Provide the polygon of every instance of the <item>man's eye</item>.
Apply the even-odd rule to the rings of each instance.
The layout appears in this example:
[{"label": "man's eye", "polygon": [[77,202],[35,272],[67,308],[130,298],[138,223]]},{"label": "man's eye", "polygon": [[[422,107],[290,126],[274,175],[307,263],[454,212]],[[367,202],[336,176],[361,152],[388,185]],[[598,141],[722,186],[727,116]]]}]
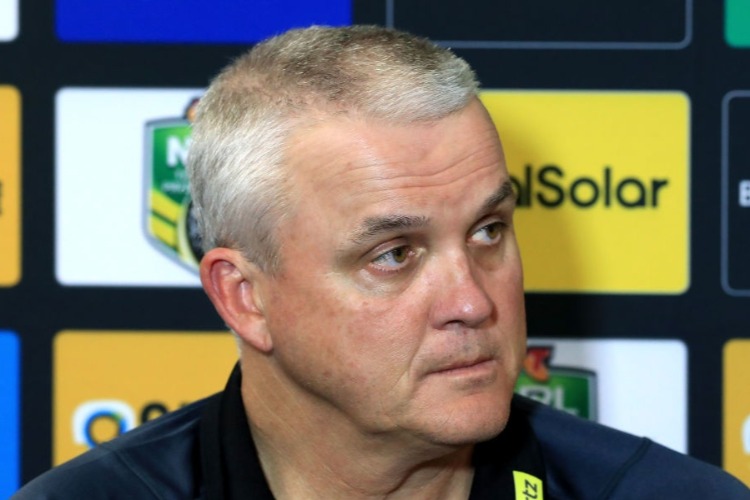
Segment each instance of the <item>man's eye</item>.
[{"label": "man's eye", "polygon": [[404,266],[412,252],[408,246],[400,246],[382,254],[375,258],[372,262],[378,266],[385,268],[397,269]]},{"label": "man's eye", "polygon": [[476,242],[493,244],[501,239],[504,223],[497,221],[483,226],[474,233],[471,239]]}]

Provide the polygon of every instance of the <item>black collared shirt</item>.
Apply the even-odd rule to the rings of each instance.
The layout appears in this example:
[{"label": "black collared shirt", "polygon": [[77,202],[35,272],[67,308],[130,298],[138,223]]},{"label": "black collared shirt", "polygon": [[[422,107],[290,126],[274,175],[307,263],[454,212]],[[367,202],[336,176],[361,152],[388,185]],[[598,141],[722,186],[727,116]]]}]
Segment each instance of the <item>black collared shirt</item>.
[{"label": "black collared shirt", "polygon": [[[247,499],[270,500],[274,498],[264,476],[249,428],[240,392],[241,374],[240,368],[236,366],[220,398],[213,399],[206,405],[200,427],[201,457],[207,500],[234,500]],[[538,483],[527,477],[536,478],[540,482],[545,476],[544,465],[538,444],[530,425],[523,418],[515,418],[513,411],[505,430],[500,436],[476,446],[472,457],[475,471],[470,500],[508,499],[531,500],[543,498]]]}]

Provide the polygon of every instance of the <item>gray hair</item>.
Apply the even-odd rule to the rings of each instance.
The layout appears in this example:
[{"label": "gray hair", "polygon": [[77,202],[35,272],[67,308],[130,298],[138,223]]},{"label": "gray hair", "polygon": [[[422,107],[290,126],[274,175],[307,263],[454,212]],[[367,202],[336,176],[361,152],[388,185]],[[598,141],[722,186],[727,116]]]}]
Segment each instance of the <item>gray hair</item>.
[{"label": "gray hair", "polygon": [[280,265],[275,230],[289,213],[290,205],[283,166],[286,139],[294,129],[318,117],[344,113],[355,113],[363,118],[398,123],[438,120],[465,107],[478,91],[478,84],[471,68],[449,50],[407,33],[375,26],[353,26],[340,28],[320,27],[293,30],[260,43],[223,70],[213,81],[198,105],[188,163],[194,212],[202,237],[204,251],[219,246],[240,249],[246,258],[266,271],[276,271]]}]

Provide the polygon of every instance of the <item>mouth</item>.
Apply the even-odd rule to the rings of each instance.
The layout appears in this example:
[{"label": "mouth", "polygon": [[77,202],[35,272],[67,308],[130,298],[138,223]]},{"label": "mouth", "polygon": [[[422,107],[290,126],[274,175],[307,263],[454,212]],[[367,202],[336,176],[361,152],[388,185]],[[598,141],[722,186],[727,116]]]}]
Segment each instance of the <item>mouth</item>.
[{"label": "mouth", "polygon": [[495,368],[496,364],[496,359],[489,357],[483,357],[473,360],[461,360],[451,363],[432,372],[433,375],[462,376],[467,376],[483,374]]}]

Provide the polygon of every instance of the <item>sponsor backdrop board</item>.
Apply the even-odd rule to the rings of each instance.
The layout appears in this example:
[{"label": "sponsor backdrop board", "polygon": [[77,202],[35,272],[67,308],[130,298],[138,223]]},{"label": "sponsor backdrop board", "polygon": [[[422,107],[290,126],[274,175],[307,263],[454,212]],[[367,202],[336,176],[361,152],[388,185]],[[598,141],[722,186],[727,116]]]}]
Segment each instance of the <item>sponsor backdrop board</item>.
[{"label": "sponsor backdrop board", "polygon": [[723,144],[722,153],[722,205],[722,283],[728,294],[750,296],[750,230],[750,156],[750,150],[747,146],[747,138],[750,134],[750,91],[734,91],[727,94],[723,100],[722,121]]},{"label": "sponsor backdrop board", "polygon": [[71,458],[144,422],[222,390],[237,359],[237,348],[233,336],[226,332],[182,332],[74,331],[61,331],[54,341],[54,463],[58,464]]},{"label": "sponsor backdrop board", "polygon": [[[662,409],[662,400],[649,402],[674,423],[672,438],[646,426],[632,429],[706,461],[738,471],[724,456],[729,447],[741,457],[736,426],[724,428],[731,409],[726,409],[723,357],[746,341],[750,285],[744,181],[750,180],[746,143],[750,88],[750,16],[746,0],[634,0],[630,2],[483,0],[358,0],[261,2],[253,0],[130,2],[75,0],[32,2],[0,0],[0,208],[0,326],[15,333],[22,350],[20,482],[26,483],[55,462],[55,394],[65,380],[54,365],[59,331],[87,334],[130,332],[146,344],[151,334],[221,331],[226,328],[199,286],[194,266],[198,255],[185,186],[184,159],[189,149],[191,106],[219,69],[266,33],[305,23],[371,23],[401,27],[440,39],[473,65],[504,142],[520,200],[516,222],[525,267],[528,329],[538,370],[522,375],[533,382],[534,395],[604,422],[608,409],[630,415],[620,404],[635,397],[626,382],[603,395],[602,384],[613,368],[568,353],[594,345],[599,355],[643,365],[629,356],[633,345],[664,354],[659,364],[643,350],[650,379],[624,368],[615,372],[642,382],[644,395],[659,386],[681,417]],[[70,404],[67,419],[85,401],[125,401],[110,408],[110,414],[134,411],[136,424],[146,399],[96,393]],[[105,419],[92,422],[91,435],[100,440],[114,432]],[[115,349],[95,356],[116,367],[126,363]],[[152,375],[134,390],[146,391],[162,372]],[[551,386],[539,385],[545,366]],[[70,453],[76,452],[68,426]]]},{"label": "sponsor backdrop board", "polygon": [[14,87],[6,85],[0,85],[0,287],[14,286],[20,279],[21,273],[20,261],[21,255],[21,166],[20,160],[21,100],[18,90]]},{"label": "sponsor backdrop board", "polygon": [[727,43],[735,47],[750,47],[750,3],[744,0],[725,0],[725,35]]},{"label": "sponsor backdrop board", "polygon": [[726,469],[750,486],[750,353],[750,339],[738,339],[729,341],[724,347],[724,425],[723,464]]},{"label": "sponsor backdrop board", "polygon": [[[152,202],[152,174],[154,162],[159,161],[168,169],[182,169],[188,138],[180,134],[163,142],[172,145],[154,154],[153,125],[165,121],[182,121],[193,100],[201,94],[201,89],[92,89],[66,88],[58,92],[56,99],[56,182],[56,274],[60,284],[90,286],[199,286],[199,281],[196,273],[153,237],[151,216]],[[163,222],[164,226],[176,227],[176,223]]]},{"label": "sponsor backdrop board", "polygon": [[20,480],[20,381],[19,377],[20,369],[19,344],[16,334],[10,331],[0,329],[0,443],[3,443],[0,447],[0,498],[8,498],[18,487]]},{"label": "sponsor backdrop board", "polygon": [[19,0],[0,0],[0,42],[5,42],[14,40],[17,37],[19,28]]},{"label": "sponsor backdrop board", "polygon": [[351,11],[350,0],[275,0],[271,2],[260,0],[214,0],[209,3],[202,0],[164,0],[157,2],[125,2],[113,0],[56,0],[56,23],[57,33],[61,40],[69,42],[179,42],[248,43],[257,41],[289,28],[314,24],[331,25],[342,25],[351,23]]},{"label": "sponsor backdrop board", "polygon": [[[517,392],[573,414],[640,436],[644,436],[680,452],[687,452],[687,348],[681,340],[648,340],[614,339],[605,340],[577,339],[566,340],[535,338],[530,340],[523,371],[516,388]],[[659,376],[660,373],[670,373],[668,377]]]},{"label": "sponsor backdrop board", "polygon": [[525,265],[525,283],[528,291],[637,293],[682,293],[689,286],[689,98],[681,92],[605,92],[507,91],[485,90],[481,95],[496,124],[503,141],[507,163],[518,197],[515,223]]},{"label": "sponsor backdrop board", "polygon": [[[392,26],[414,32],[442,42],[453,47],[470,48],[641,49],[677,49],[688,45],[692,35],[692,0],[662,0],[658,3],[647,0],[632,0],[628,2],[603,2],[596,0],[580,0],[576,2],[561,2],[554,0],[491,2],[483,0],[453,0],[436,4],[427,0],[391,0],[387,16]],[[451,23],[435,23],[434,18],[451,19]],[[627,24],[628,30],[614,29],[621,24]]]}]

